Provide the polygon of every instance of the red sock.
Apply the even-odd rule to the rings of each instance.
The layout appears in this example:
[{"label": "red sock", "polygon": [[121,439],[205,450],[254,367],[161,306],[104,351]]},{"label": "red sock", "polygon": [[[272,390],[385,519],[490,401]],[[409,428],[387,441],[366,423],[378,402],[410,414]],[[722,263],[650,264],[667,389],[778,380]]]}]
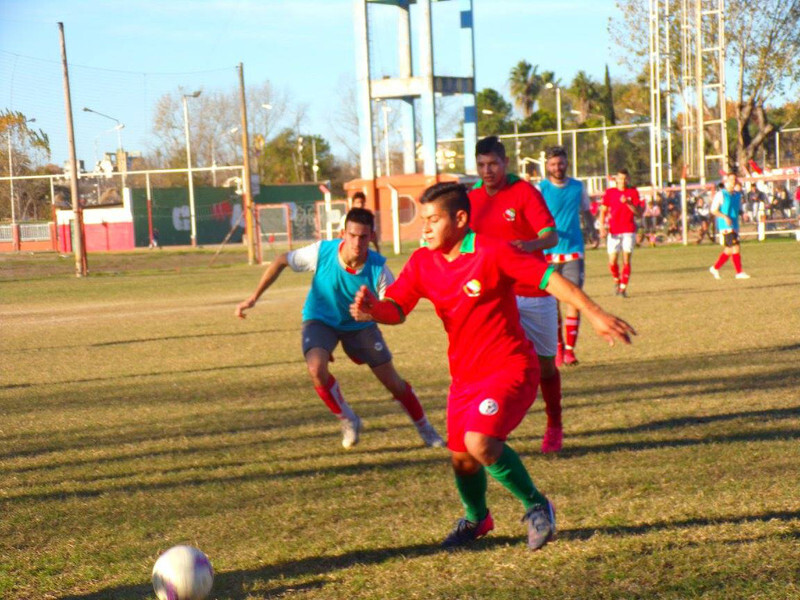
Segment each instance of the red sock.
[{"label": "red sock", "polygon": [[424,411],[412,387],[405,381],[405,391],[400,396],[395,398],[402,406],[412,420],[412,421],[416,423],[425,417]]},{"label": "red sock", "polygon": [[630,278],[631,270],[631,264],[624,264],[623,266],[622,275],[620,281],[620,287],[624,288],[627,287]]},{"label": "red sock", "polygon": [[740,254],[736,253],[731,255],[731,259],[733,263],[735,270],[737,274],[742,272],[742,267],[741,258]]},{"label": "red sock", "polygon": [[565,321],[566,329],[566,339],[565,348],[569,350],[573,350],[577,340],[580,322],[580,316],[576,318],[571,318],[567,317]]},{"label": "red sock", "polygon": [[[564,337],[563,332],[561,312],[559,310],[558,317],[558,344],[559,346],[563,346],[564,342]],[[567,319],[568,323],[569,319]]]},{"label": "red sock", "polygon": [[334,376],[330,373],[327,386],[321,387],[315,387],[315,391],[324,402],[332,413],[339,418],[351,418],[352,411],[345,401],[339,387],[338,383]]},{"label": "red sock", "polygon": [[609,268],[615,282],[619,282],[620,276],[619,268],[618,263],[610,263]]},{"label": "red sock", "polygon": [[714,266],[715,269],[718,270],[728,261],[729,255],[724,252],[722,252]]},{"label": "red sock", "polygon": [[540,380],[540,384],[542,392],[542,396],[545,403],[545,410],[547,418],[547,427],[553,427],[562,428],[561,413],[562,413],[561,402],[561,380],[560,373],[557,369],[555,374],[549,378]]}]

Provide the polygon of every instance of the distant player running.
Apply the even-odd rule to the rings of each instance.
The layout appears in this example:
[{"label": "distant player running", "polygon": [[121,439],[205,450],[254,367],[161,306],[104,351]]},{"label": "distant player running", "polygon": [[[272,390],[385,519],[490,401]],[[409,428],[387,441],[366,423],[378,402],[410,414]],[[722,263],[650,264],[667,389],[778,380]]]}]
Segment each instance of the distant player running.
[{"label": "distant player running", "polygon": [[[582,290],[585,279],[584,246],[584,236],[581,224],[581,215],[586,223],[593,224],[594,218],[590,211],[590,199],[582,183],[567,176],[567,153],[563,146],[554,146],[547,149],[545,156],[546,161],[545,165],[547,177],[539,183],[538,187],[555,222],[558,241],[556,245],[543,251],[549,263],[555,264],[555,271]],[[556,365],[577,365],[574,349],[577,341],[580,323],[580,312],[570,304],[565,304],[564,317],[562,326],[562,312],[559,305],[559,335]]]},{"label": "distant player running", "polygon": [[736,274],[735,279],[750,279],[749,275],[742,270],[739,238],[738,234],[739,228],[739,220],[742,208],[742,196],[741,191],[736,191],[737,183],[736,173],[726,173],[724,180],[724,187],[716,193],[712,201],[711,212],[716,218],[716,228],[718,233],[722,235],[723,250],[715,264],[708,269],[715,279],[721,279],[719,270],[730,257],[734,266]]},{"label": "distant player running", "polygon": [[448,356],[452,380],[447,403],[448,443],[458,492],[467,514],[443,542],[444,548],[463,546],[487,534],[495,526],[486,502],[487,472],[522,502],[525,512],[523,520],[527,525],[529,548],[540,549],[557,533],[554,506],[534,485],[518,454],[505,442],[509,434],[519,425],[535,398],[539,368],[533,348],[520,324],[515,289],[544,289],[579,308],[601,336],[612,342],[617,339],[630,344],[629,335],[635,333],[629,324],[605,312],[576,287],[556,273],[539,256],[519,251],[509,243],[470,231],[470,204],[465,187],[455,183],[439,183],[427,189],[420,200],[423,235],[428,246],[415,251],[381,302],[367,287],[361,287],[350,309],[355,319],[400,324],[423,297],[431,301],[444,326],[449,340]]},{"label": "distant player running", "polygon": [[[516,176],[507,173],[508,159],[503,145],[495,135],[479,140],[476,146],[476,162],[481,181],[469,193],[471,207],[470,226],[476,233],[490,236],[510,242],[523,251],[535,253],[543,259],[542,251],[556,244],[555,222],[538,190]],[[536,290],[528,297],[517,297],[517,305],[523,328],[533,344],[540,363],[541,388],[547,421],[541,447],[544,454],[561,450],[563,441],[561,377],[556,364],[558,340],[558,311],[556,299],[543,290]]]},{"label": "distant player running", "polygon": [[[607,189],[604,195],[600,212],[600,231],[601,237],[606,236],[606,215],[608,215],[608,229],[607,248],[609,259],[609,268],[613,277],[616,294],[626,297],[631,273],[631,256],[635,245],[636,231],[636,225],[635,218],[642,216],[644,206],[635,187],[628,187],[629,175],[627,169],[620,169],[615,176],[616,187]],[[620,274],[618,258],[622,252],[623,262],[622,272]]]},{"label": "distant player running", "polygon": [[342,445],[347,449],[357,444],[362,426],[361,420],[344,399],[337,381],[327,366],[340,340],[347,355],[358,364],[367,363],[377,378],[401,405],[414,423],[421,438],[427,446],[444,447],[444,442],[429,422],[412,388],[397,372],[392,363],[392,357],[376,324],[356,322],[350,315],[349,306],[353,297],[362,286],[381,297],[393,278],[382,256],[368,249],[374,227],[374,218],[371,212],[362,208],[354,208],[347,213],[342,239],[319,242],[278,256],[266,269],[254,293],[236,307],[235,315],[244,319],[246,310],[252,308],[260,297],[278,278],[287,265],[295,272],[315,271],[311,286],[303,308],[302,347],[308,370],[317,393],[332,413],[340,420],[343,433]]}]

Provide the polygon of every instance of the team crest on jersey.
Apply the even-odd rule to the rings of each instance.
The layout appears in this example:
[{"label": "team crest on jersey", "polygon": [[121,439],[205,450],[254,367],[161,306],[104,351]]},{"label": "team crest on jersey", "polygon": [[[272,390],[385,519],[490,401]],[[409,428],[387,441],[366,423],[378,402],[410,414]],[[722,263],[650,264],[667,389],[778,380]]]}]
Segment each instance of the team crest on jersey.
[{"label": "team crest on jersey", "polygon": [[481,283],[476,279],[471,279],[463,288],[465,294],[469,297],[477,297],[481,294],[482,287]]},{"label": "team crest on jersey", "polygon": [[384,346],[383,345],[381,342],[375,342],[374,347],[375,351],[379,352],[383,350]]},{"label": "team crest on jersey", "polygon": [[487,398],[482,401],[479,406],[479,413],[485,416],[490,416],[494,415],[498,412],[499,408],[498,404],[495,400],[491,398]]},{"label": "team crest on jersey", "polygon": [[504,211],[503,215],[506,220],[510,222],[511,222],[515,221],[516,215],[516,210],[513,208],[509,208]]}]

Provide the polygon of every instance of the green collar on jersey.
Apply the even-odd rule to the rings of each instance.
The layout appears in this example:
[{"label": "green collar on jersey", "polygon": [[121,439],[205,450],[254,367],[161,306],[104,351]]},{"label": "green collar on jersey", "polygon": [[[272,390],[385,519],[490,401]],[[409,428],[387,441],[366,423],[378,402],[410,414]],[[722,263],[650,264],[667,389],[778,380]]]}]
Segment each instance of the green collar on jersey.
[{"label": "green collar on jersey", "polygon": [[460,253],[470,253],[470,254],[475,252],[475,232],[470,229],[468,229],[466,234],[461,243],[460,249]]},{"label": "green collar on jersey", "polygon": [[[506,173],[507,185],[511,185],[522,179],[518,175],[511,173]],[[480,179],[474,184],[472,189],[478,189],[483,186],[483,181],[484,180]]]}]

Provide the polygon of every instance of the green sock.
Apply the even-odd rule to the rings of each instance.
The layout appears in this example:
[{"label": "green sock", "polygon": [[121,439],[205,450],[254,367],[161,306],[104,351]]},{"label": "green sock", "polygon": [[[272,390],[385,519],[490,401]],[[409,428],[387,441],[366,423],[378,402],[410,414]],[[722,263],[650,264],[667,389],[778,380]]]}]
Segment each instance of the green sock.
[{"label": "green sock", "polygon": [[486,502],[487,480],[485,469],[482,466],[476,473],[469,475],[463,475],[455,474],[455,482],[463,505],[465,510],[467,520],[477,523],[486,517],[488,510]]},{"label": "green sock", "polygon": [[537,490],[532,481],[518,454],[506,444],[497,462],[485,468],[490,474],[524,504],[526,510],[533,506],[546,503],[546,498]]}]

